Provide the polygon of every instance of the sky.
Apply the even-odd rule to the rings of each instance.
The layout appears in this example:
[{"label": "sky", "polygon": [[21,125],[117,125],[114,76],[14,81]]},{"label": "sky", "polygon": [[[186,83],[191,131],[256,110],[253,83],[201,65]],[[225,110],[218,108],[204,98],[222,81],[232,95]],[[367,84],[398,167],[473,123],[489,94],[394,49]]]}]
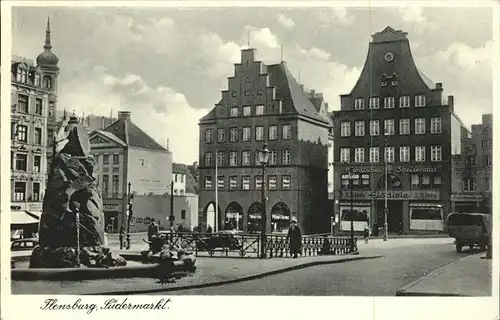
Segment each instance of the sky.
[{"label": "sky", "polygon": [[492,8],[425,8],[419,7],[333,8],[120,8],[18,7],[12,9],[12,53],[34,60],[43,49],[47,16],[51,19],[52,50],[60,58],[59,98],[58,109],[73,111],[77,114],[116,115],[118,111],[131,111],[132,121],[166,148],[168,139],[174,161],[189,164],[198,160],[199,120],[221,99],[221,90],[227,89],[227,78],[233,76],[235,63],[240,62],[240,50],[248,48],[248,44],[257,49],[257,59],[266,63],[278,63],[281,59],[281,46],[283,46],[283,57],[292,73],[307,88],[322,92],[332,111],[340,108],[340,94],[348,94],[354,86],[364,64],[371,35],[389,26],[407,32],[413,56],[419,69],[435,83],[443,83],[444,95],[455,95],[455,111],[467,126],[481,122],[481,114],[492,112],[492,63],[493,57]]}]

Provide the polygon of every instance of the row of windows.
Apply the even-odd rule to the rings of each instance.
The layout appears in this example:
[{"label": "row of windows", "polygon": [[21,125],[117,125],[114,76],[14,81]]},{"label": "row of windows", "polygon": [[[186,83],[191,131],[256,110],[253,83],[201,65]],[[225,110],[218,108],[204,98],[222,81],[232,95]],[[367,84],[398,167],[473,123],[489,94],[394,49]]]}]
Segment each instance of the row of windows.
[{"label": "row of windows", "polygon": [[[26,143],[28,142],[28,126],[24,125],[18,125],[16,126],[14,122],[12,127],[11,134],[11,139]],[[42,145],[42,128],[36,127],[34,129],[34,138],[33,143],[37,145]]]},{"label": "row of windows", "polygon": [[[112,178],[112,187],[111,192],[116,195],[119,193],[119,183],[120,179],[119,175],[113,175]],[[104,194],[109,194],[109,175],[105,174],[103,174],[102,177],[102,190]]]},{"label": "row of windows", "polygon": [[[104,154],[102,155],[103,159],[103,164],[110,164],[110,155],[106,154]],[[112,163],[115,164],[119,164],[119,155],[117,154],[113,154],[112,157]],[[93,155],[95,159],[96,163],[99,163],[99,159],[100,155]]]},{"label": "row of windows", "polygon": [[492,140],[482,140],[482,148],[485,149],[491,149],[492,147]]},{"label": "row of windows", "polygon": [[[468,167],[476,167],[476,157],[474,156],[467,156],[465,160],[465,166]],[[492,167],[492,156],[490,155],[483,155],[483,165],[487,167]]]},{"label": "row of windows", "polygon": [[[28,170],[28,154],[23,153],[19,153],[15,154],[15,153],[11,151],[11,170],[23,171],[27,172]],[[32,172],[35,172],[40,173],[41,171],[41,161],[42,157],[39,155],[34,155],[33,160],[33,165]]]},{"label": "row of windows", "polygon": [[[434,134],[438,134],[442,133],[442,117],[430,117],[430,133]],[[426,118],[414,118],[414,134],[427,134],[426,123]],[[410,121],[408,117],[403,119],[399,119],[399,135],[407,135],[411,134]],[[395,135],[395,124],[397,122],[393,119],[384,119],[384,135]],[[380,135],[380,120],[369,120],[369,136],[376,136]],[[365,121],[354,121],[354,136],[365,136]],[[341,124],[341,137],[347,137],[351,136],[351,121],[343,121]]]},{"label": "row of windows", "polygon": [[[241,128],[241,139],[240,137],[239,128],[234,127],[229,129],[229,142],[238,142],[240,138],[243,142],[247,142],[251,141],[251,126]],[[268,131],[267,140],[278,140],[278,125],[268,125]],[[265,138],[264,126],[255,126],[254,132],[255,141],[263,141],[267,138]],[[291,140],[291,125],[287,124],[283,124],[281,132],[281,140]],[[226,129],[217,129],[217,142],[221,143],[226,142]],[[212,143],[214,138],[214,129],[205,129],[205,143]]]},{"label": "row of windows", "polygon": [[[252,163],[252,151],[241,151],[241,162],[239,161],[238,156],[239,152],[231,151],[228,155],[228,162],[227,162],[229,166],[237,166],[241,164],[243,166],[250,166]],[[281,151],[281,165],[287,165],[291,164],[291,150],[287,149]],[[278,150],[270,150],[268,162],[268,165],[278,165]],[[209,167],[214,165],[212,152],[208,152],[204,154],[204,165]],[[225,152],[217,152],[217,166],[226,166],[225,158],[226,160]],[[259,161],[259,150],[254,152],[254,165],[262,165]]]},{"label": "row of windows", "polygon": [[[414,107],[426,107],[426,97],[423,95],[416,95],[414,98]],[[371,97],[368,99],[369,109],[380,109],[380,97]],[[383,104],[384,108],[395,108],[395,104],[396,98],[389,96],[383,98]],[[354,98],[354,110],[365,110],[365,98]],[[399,107],[402,108],[411,107],[410,102],[410,96],[399,96]]]},{"label": "row of windows", "polygon": [[[217,182],[219,190],[227,188],[228,190],[258,190],[262,189],[262,176],[257,174],[252,180],[250,176],[230,176],[227,181],[228,183],[227,187],[225,185],[226,180],[225,180],[224,176],[218,176]],[[267,178],[267,184],[268,190],[278,190],[278,176],[274,175],[268,175]],[[291,190],[291,175],[282,175],[280,183],[281,183],[281,190]],[[213,189],[213,176],[205,176],[204,183],[205,189]]]},{"label": "row of windows", "polygon": [[[179,179],[181,183],[184,183],[184,178],[185,174],[174,174],[174,181],[176,182],[180,182],[178,181]],[[180,180],[179,178],[180,176]]]},{"label": "row of windows", "polygon": [[[19,94],[18,96],[17,105],[17,111],[19,112],[26,113],[30,113],[29,106],[29,97],[26,95]],[[35,98],[35,107],[34,114],[41,116],[43,115],[43,103],[42,99],[38,98]]]},{"label": "row of windows", "polygon": [[[34,86],[41,87],[42,83],[41,82],[41,76],[37,73],[33,72],[29,73],[28,71],[24,69],[18,68],[17,70],[16,77],[16,81],[22,83],[33,84]],[[52,87],[52,78],[49,76],[45,76],[43,79],[43,87],[49,89],[53,88]]]},{"label": "row of windows", "polygon": [[15,201],[40,201],[42,200],[40,195],[41,191],[40,184],[39,182],[33,182],[32,185],[32,195],[30,199],[27,199],[27,183],[25,182],[20,182],[20,181],[14,183],[14,191],[12,196],[12,200]]},{"label": "row of windows", "polygon": [[[351,150],[354,150],[354,162],[359,163],[365,162],[365,147],[360,147],[358,148],[340,148],[340,162],[351,162]],[[431,152],[430,160],[434,162],[442,161],[442,146],[438,145],[434,145],[430,146],[430,154]],[[415,146],[414,153],[414,162],[426,162],[426,146]],[[399,162],[411,162],[410,151],[410,146],[399,146]],[[395,162],[395,147],[384,147],[384,162]],[[379,147],[369,147],[369,162],[374,163],[380,162]]]},{"label": "row of windows", "polygon": [[[242,106],[242,113],[243,117],[252,116],[252,106],[248,105],[244,105],[246,106]],[[254,109],[254,114],[255,116],[259,116],[264,115],[265,106],[263,105],[256,105]],[[240,109],[238,106],[234,106],[230,108],[230,117],[236,117],[240,116]]]},{"label": "row of windows", "polygon": [[[478,187],[475,178],[463,178],[462,181],[462,190],[466,192],[469,192],[476,191],[477,187]],[[483,179],[483,187],[485,192],[491,192],[492,188],[492,179],[489,177],[487,177]]]},{"label": "row of windows", "polygon": [[[442,178],[440,174],[411,174],[410,178],[412,190],[421,189],[430,189],[441,188],[442,184]],[[372,188],[371,182],[369,174],[361,174],[352,176],[346,175],[342,175],[341,180],[341,188],[344,189],[371,190]]]}]

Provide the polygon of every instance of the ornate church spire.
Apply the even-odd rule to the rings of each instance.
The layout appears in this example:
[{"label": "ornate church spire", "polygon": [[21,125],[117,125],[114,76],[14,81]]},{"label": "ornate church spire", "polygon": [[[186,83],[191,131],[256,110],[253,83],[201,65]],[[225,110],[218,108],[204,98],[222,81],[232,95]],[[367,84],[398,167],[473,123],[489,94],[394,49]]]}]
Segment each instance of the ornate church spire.
[{"label": "ornate church spire", "polygon": [[47,22],[46,33],[44,49],[50,50],[52,48],[51,43],[50,32],[51,34],[50,25],[50,17],[48,17]]}]

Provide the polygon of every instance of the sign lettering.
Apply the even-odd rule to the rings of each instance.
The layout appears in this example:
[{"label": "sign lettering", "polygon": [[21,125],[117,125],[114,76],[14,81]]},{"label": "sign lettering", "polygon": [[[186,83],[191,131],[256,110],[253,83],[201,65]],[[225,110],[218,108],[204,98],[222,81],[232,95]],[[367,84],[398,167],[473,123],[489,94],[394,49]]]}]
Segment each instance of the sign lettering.
[{"label": "sign lettering", "polygon": [[429,173],[436,172],[437,170],[437,168],[432,168],[418,167],[414,168],[410,167],[398,167],[397,170],[398,173]]},{"label": "sign lettering", "polygon": [[104,204],[103,209],[104,207],[104,211],[118,211],[118,205],[112,204]]},{"label": "sign lettering", "polygon": [[483,195],[479,194],[452,194],[451,197],[451,201],[482,201],[483,199]]},{"label": "sign lettering", "polygon": [[[439,191],[415,191],[387,191],[387,199],[392,200],[439,200],[440,196]],[[353,191],[352,197],[356,200],[381,200],[385,199],[386,195],[385,191]],[[341,197],[346,200],[351,198],[351,191],[343,191]]]}]

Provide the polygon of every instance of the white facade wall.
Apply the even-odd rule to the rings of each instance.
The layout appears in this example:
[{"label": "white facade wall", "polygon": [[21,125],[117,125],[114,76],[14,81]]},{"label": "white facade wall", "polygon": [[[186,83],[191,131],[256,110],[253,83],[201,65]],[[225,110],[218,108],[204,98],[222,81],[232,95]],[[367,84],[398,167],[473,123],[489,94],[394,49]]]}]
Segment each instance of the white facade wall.
[{"label": "white facade wall", "polygon": [[172,153],[170,152],[157,150],[129,147],[127,154],[127,174],[128,180],[131,184],[131,191],[141,195],[142,194],[157,194],[161,195],[166,193],[170,193],[170,184],[172,180]]}]

